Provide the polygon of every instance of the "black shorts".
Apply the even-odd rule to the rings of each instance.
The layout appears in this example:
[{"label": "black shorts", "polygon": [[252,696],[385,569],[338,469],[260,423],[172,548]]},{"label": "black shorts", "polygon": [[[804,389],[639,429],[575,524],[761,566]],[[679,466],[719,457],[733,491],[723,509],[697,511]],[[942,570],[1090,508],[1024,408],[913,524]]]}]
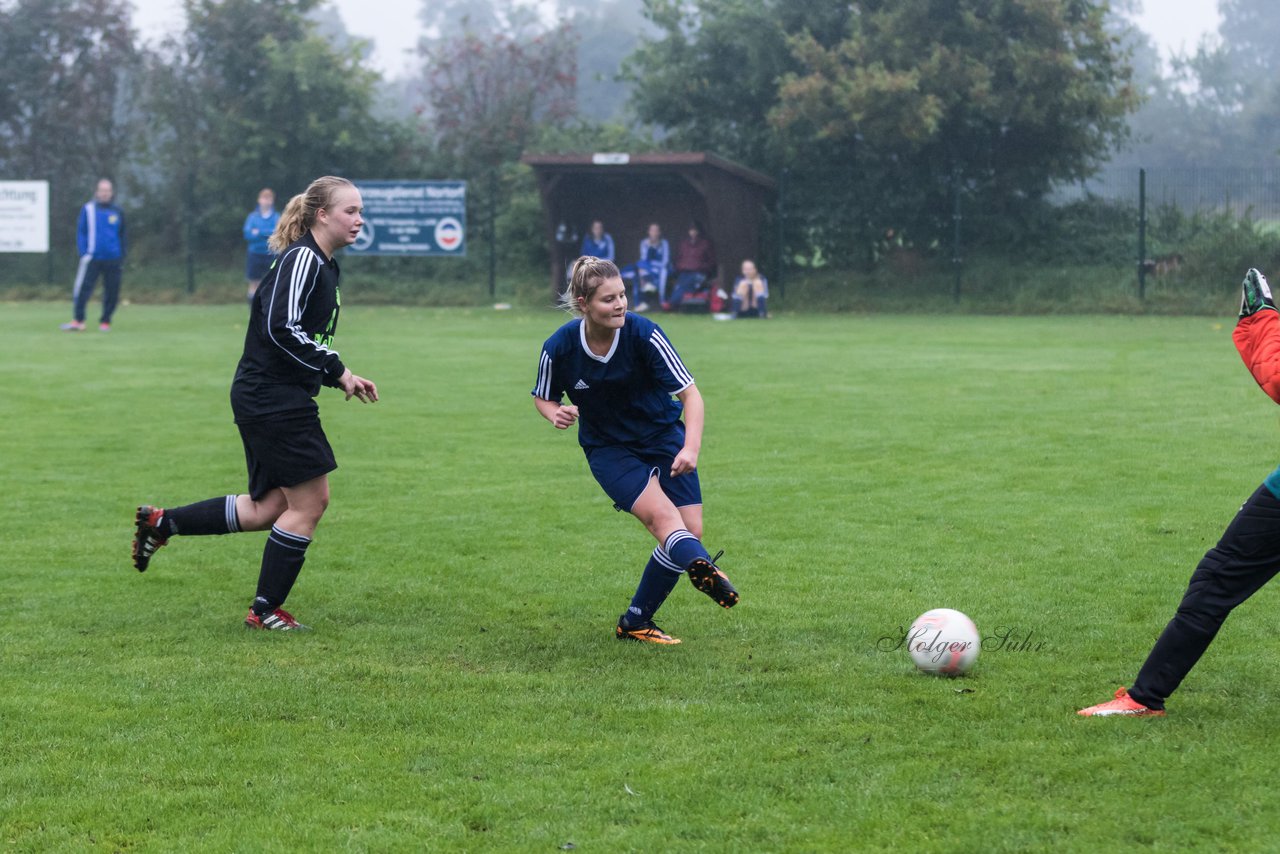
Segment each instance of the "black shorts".
[{"label": "black shorts", "polygon": [[245,450],[249,493],[253,500],[259,500],[274,488],[295,486],[335,470],[337,465],[332,449],[321,426],[318,413],[313,412],[238,425]]}]

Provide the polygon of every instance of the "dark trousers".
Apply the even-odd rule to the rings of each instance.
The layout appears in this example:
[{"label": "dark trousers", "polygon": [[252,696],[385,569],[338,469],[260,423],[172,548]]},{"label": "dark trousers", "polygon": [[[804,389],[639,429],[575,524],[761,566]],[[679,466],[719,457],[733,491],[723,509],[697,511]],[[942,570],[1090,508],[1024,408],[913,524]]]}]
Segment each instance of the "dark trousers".
[{"label": "dark trousers", "polygon": [[673,293],[670,299],[670,304],[673,309],[679,308],[688,294],[699,289],[707,279],[707,274],[692,271],[678,271]]},{"label": "dark trousers", "polygon": [[1229,613],[1269,581],[1280,569],[1280,502],[1264,485],[1245,502],[1216,545],[1207,552],[1198,565],[1174,617],[1167,625],[1142,667],[1129,692],[1132,697],[1150,708],[1163,709],[1165,699],[1174,692],[1211,643]]},{"label": "dark trousers", "polygon": [[103,299],[101,323],[110,323],[117,305],[121,281],[122,260],[96,260],[81,258],[73,290],[74,320],[84,322],[88,303],[91,297],[98,277],[103,279]]}]

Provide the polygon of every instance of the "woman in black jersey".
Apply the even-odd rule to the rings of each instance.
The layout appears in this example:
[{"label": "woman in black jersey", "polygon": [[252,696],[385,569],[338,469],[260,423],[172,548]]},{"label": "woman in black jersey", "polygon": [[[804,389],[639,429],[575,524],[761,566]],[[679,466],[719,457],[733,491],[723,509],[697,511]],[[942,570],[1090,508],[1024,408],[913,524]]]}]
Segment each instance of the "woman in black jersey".
[{"label": "woman in black jersey", "polygon": [[288,203],[268,244],[280,257],[256,290],[242,356],[231,387],[231,405],[244,445],[248,474],[248,494],[229,495],[169,509],[146,505],[137,508],[132,562],[139,573],[146,570],[153,553],[175,535],[206,535],[268,530],[256,595],[244,623],[251,628],[286,630],[305,628],[282,607],[303,565],[306,549],[329,502],[328,473],[338,467],[321,425],[315,398],[324,384],[367,403],[379,400],[375,383],[350,372],[332,347],[340,309],[339,270],[332,253],[354,242],[363,224],[361,193],[347,180],[331,176],[318,179]]}]

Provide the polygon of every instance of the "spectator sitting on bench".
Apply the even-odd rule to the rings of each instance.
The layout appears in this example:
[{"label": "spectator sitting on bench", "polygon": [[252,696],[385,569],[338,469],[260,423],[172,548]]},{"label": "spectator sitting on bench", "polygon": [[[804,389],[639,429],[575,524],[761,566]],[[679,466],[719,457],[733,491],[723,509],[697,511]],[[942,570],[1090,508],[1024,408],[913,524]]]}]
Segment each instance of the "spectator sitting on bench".
[{"label": "spectator sitting on bench", "polygon": [[703,230],[699,222],[695,221],[690,224],[686,238],[680,241],[677,247],[675,268],[676,278],[675,288],[669,303],[662,304],[665,310],[678,310],[686,297],[693,292],[699,290],[708,279],[714,277],[718,265],[713,244],[703,234]]},{"label": "spectator sitting on bench", "polygon": [[597,219],[592,221],[590,231],[583,239],[581,250],[581,255],[595,257],[613,262],[615,258],[615,248],[613,238],[605,230],[602,220]]},{"label": "spectator sitting on bench", "polygon": [[670,270],[670,250],[668,242],[662,235],[660,226],[656,223],[648,225],[648,236],[641,241],[639,247],[639,260],[634,264],[621,268],[620,275],[632,290],[631,301],[636,312],[645,312],[649,307],[646,299],[655,293],[660,304],[666,300],[667,281]]},{"label": "spectator sitting on bench", "polygon": [[760,274],[754,261],[749,259],[742,262],[741,274],[736,280],[732,295],[733,317],[738,318],[746,318],[750,317],[767,318],[768,283],[766,278]]}]

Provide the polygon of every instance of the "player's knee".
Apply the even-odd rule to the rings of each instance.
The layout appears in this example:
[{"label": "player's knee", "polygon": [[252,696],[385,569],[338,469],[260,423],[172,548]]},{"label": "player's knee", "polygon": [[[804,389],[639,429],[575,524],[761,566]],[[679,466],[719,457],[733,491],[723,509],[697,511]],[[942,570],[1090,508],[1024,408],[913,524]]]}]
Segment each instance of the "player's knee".
[{"label": "player's knee", "polygon": [[327,509],[330,499],[330,495],[327,486],[323,488],[307,492],[301,495],[291,496],[287,504],[287,509],[313,521],[319,521]]},{"label": "player's knee", "polygon": [[633,509],[633,512],[641,522],[656,537],[661,538],[672,531],[685,527],[678,511],[671,507],[646,507]]}]

